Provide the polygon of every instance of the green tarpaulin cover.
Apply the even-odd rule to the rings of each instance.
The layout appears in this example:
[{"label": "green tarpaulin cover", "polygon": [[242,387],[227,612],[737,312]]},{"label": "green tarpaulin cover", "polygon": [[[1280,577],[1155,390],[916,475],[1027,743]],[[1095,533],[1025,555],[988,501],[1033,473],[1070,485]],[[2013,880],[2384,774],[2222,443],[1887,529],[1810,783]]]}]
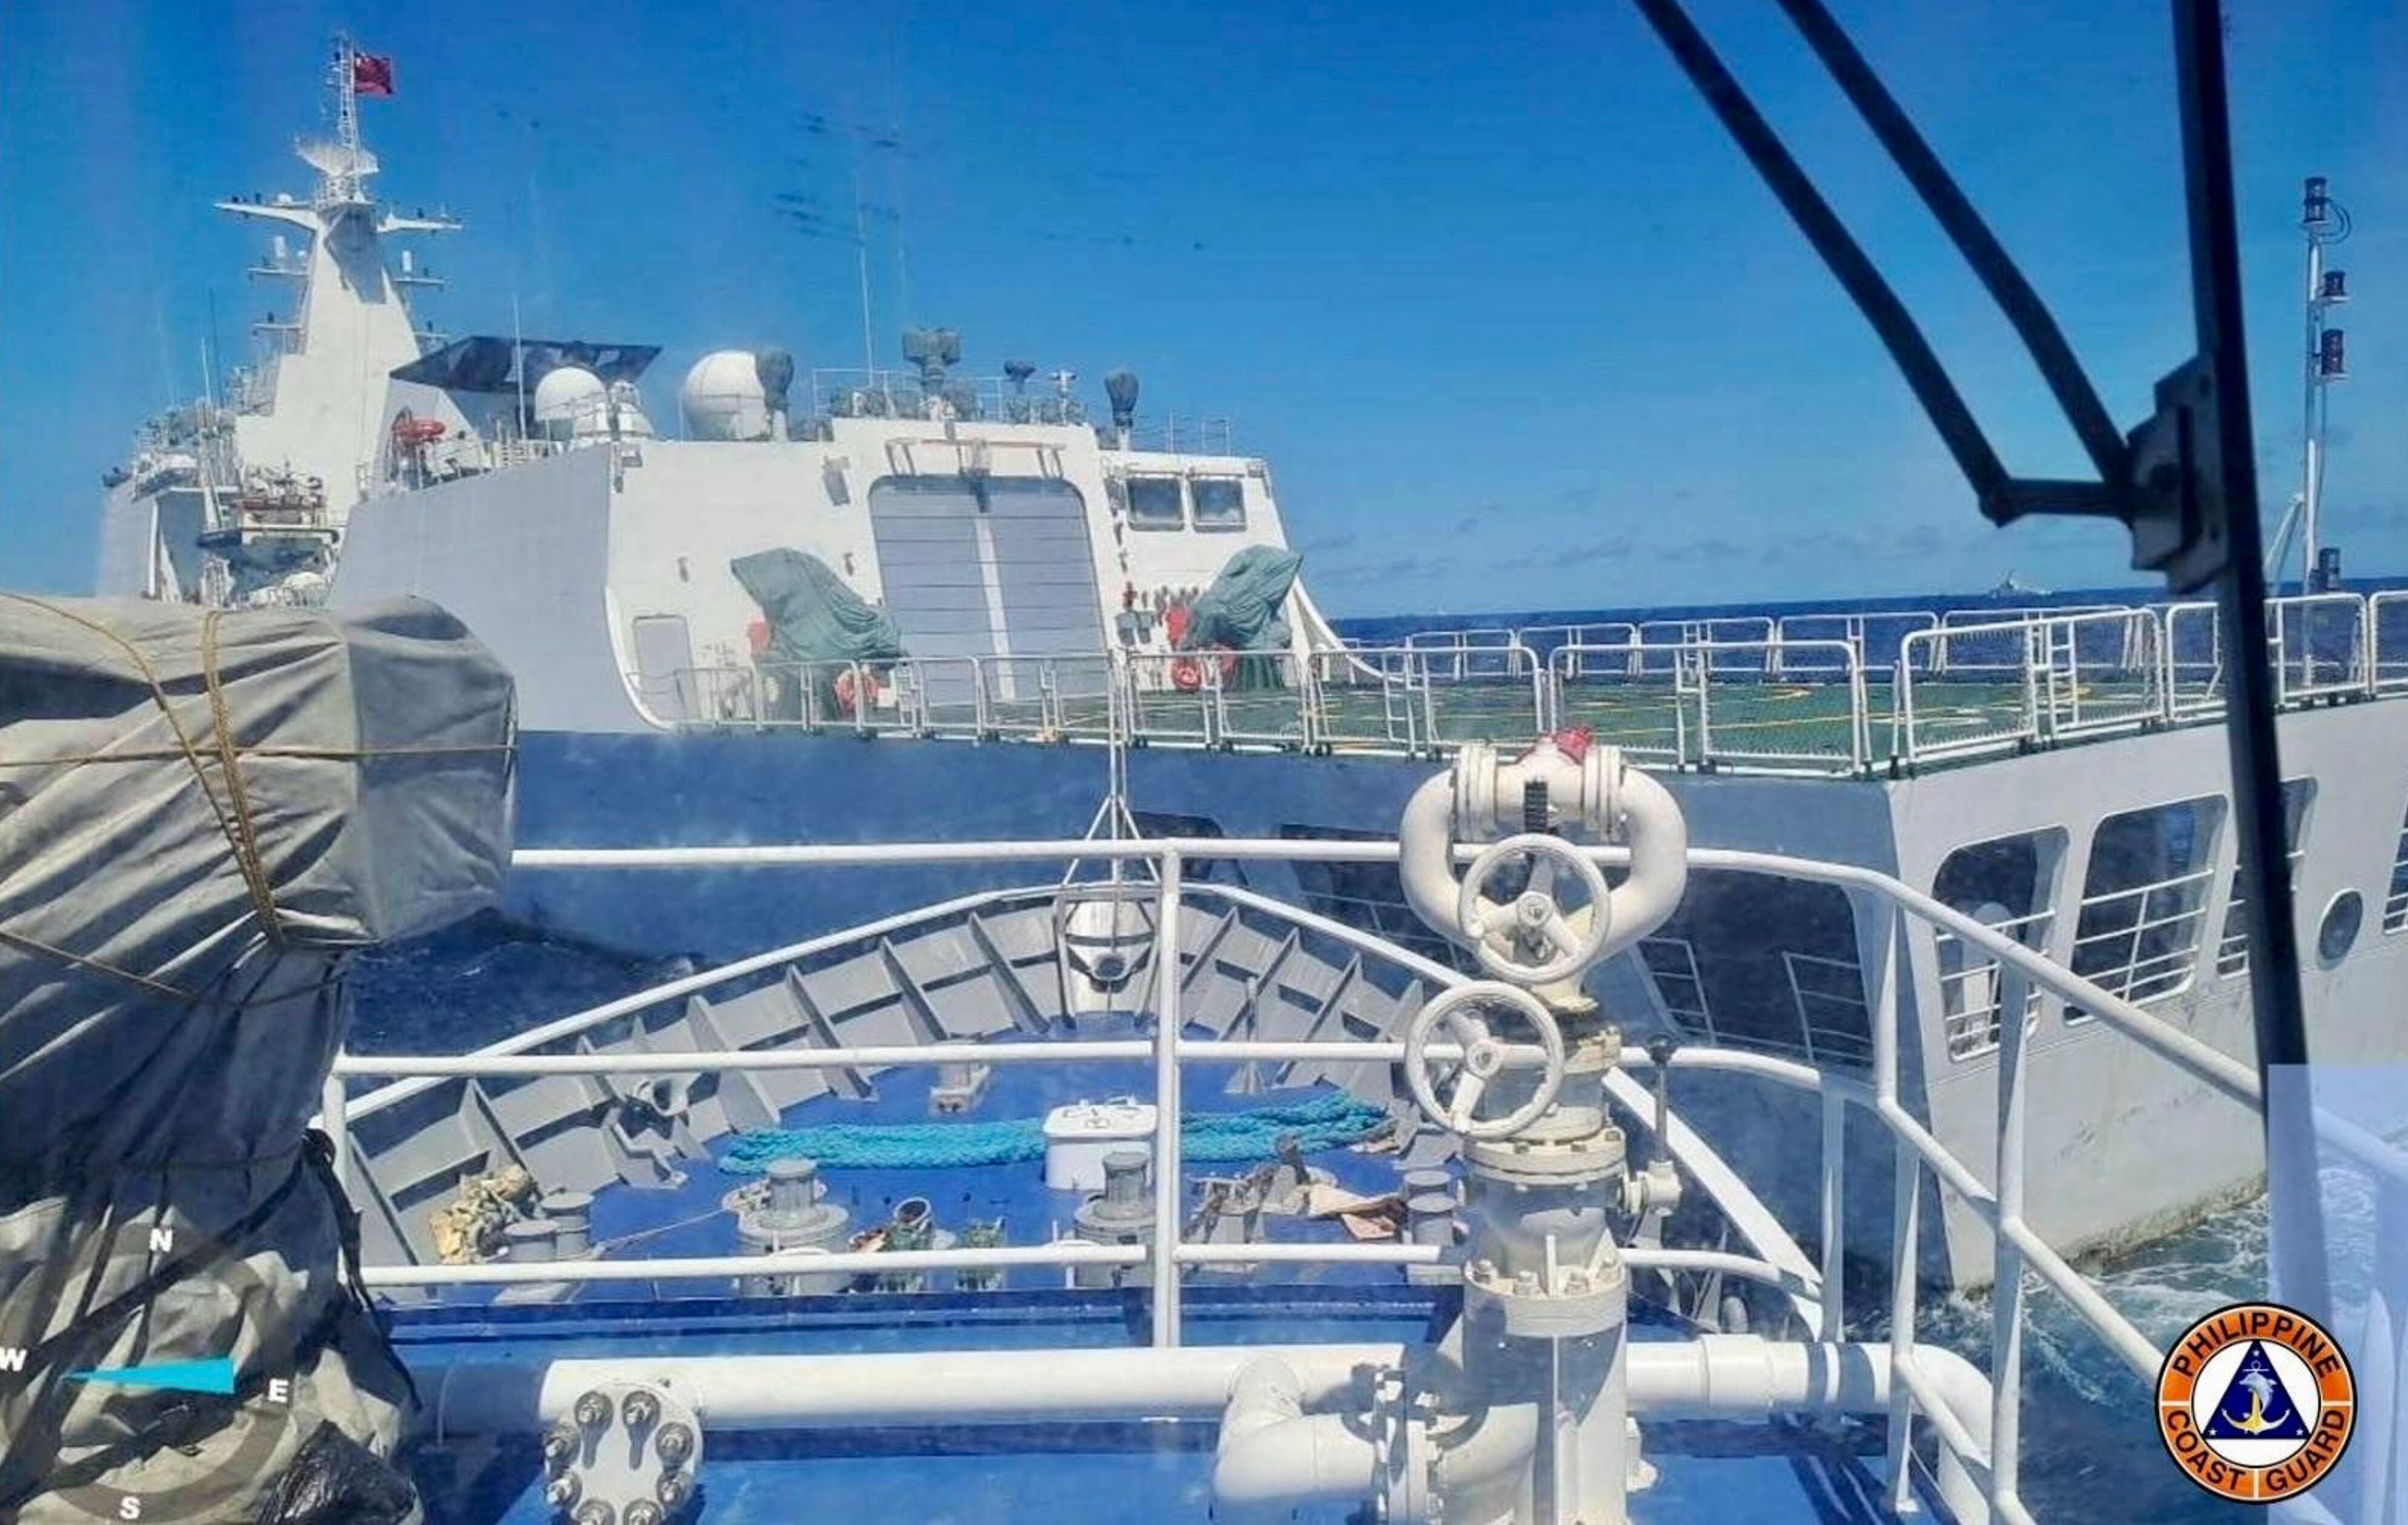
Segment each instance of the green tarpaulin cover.
[{"label": "green tarpaulin cover", "polygon": [[[1280,653],[1289,649],[1292,635],[1283,611],[1303,559],[1295,552],[1259,544],[1240,551],[1228,560],[1209,589],[1194,602],[1183,643],[1190,650],[1224,649],[1240,653]],[[1242,659],[1231,686],[1250,688],[1276,685],[1280,682],[1279,663],[1268,659]]]},{"label": "green tarpaulin cover", "polygon": [[[772,708],[785,719],[799,716],[801,698],[796,672],[777,672],[776,668],[794,664],[890,661],[906,655],[898,632],[889,614],[863,598],[820,558],[790,548],[776,548],[738,558],[729,565],[739,583],[761,609],[770,626],[770,641],[759,659],[771,667]],[[832,698],[838,669],[823,669],[810,675],[824,699]]]}]

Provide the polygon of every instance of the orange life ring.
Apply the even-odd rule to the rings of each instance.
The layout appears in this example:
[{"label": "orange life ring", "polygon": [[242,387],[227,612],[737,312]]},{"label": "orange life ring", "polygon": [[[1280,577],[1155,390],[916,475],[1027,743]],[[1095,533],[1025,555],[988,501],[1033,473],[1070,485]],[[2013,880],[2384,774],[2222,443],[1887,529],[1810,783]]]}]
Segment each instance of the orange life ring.
[{"label": "orange life ring", "polygon": [[1199,689],[1202,683],[1202,669],[1193,656],[1182,655],[1173,660],[1170,667],[1170,678],[1174,687],[1184,692],[1192,692]]},{"label": "orange life ring", "polygon": [[832,684],[835,705],[839,713],[849,715],[854,714],[857,696],[857,687],[853,670],[847,669],[837,675]]}]

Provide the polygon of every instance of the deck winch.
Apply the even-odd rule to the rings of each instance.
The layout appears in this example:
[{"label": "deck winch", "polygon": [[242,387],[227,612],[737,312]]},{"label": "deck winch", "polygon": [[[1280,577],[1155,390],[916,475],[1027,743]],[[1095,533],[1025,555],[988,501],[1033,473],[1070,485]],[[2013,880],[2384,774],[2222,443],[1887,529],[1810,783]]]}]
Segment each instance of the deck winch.
[{"label": "deck winch", "polygon": [[738,1188],[748,1194],[738,1209],[736,1237],[746,1253],[757,1254],[780,1270],[742,1277],[738,1289],[747,1296],[798,1295],[838,1292],[851,1284],[851,1276],[783,1270],[788,1263],[844,1250],[851,1237],[851,1215],[844,1206],[826,1200],[826,1187],[819,1179],[816,1161],[790,1157],[768,1162],[762,1188]]},{"label": "deck winch", "polygon": [[[1143,1244],[1151,1236],[1154,1220],[1154,1203],[1147,1188],[1149,1155],[1131,1147],[1106,1154],[1102,1158],[1103,1187],[1082,1204],[1075,1214],[1075,1235],[1088,1242],[1106,1244]],[[1142,1285],[1149,1279],[1144,1266],[1083,1265],[1074,1268],[1074,1283],[1083,1287],[1111,1287]]]}]

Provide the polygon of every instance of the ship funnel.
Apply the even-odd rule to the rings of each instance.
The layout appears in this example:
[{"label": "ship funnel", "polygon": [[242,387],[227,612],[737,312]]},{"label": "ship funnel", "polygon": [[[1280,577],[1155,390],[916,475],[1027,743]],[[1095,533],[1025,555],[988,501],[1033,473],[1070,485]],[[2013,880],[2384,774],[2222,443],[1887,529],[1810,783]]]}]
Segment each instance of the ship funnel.
[{"label": "ship funnel", "polygon": [[1140,379],[1133,370],[1119,368],[1106,374],[1104,384],[1111,410],[1112,422],[1121,448],[1127,448],[1140,392]]}]

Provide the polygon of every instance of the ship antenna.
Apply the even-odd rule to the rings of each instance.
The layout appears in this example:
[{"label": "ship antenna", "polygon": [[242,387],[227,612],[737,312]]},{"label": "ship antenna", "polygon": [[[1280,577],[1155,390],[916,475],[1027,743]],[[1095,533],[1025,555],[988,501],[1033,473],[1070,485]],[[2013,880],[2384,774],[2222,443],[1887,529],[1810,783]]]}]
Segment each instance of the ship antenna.
[{"label": "ship antenna", "polygon": [[357,97],[357,50],[348,32],[337,32],[330,79],[335,103],[335,133],[338,152],[333,168],[322,168],[331,199],[340,202],[356,201],[359,185],[357,170],[362,152]]},{"label": "ship antenna", "polygon": [[854,202],[856,262],[861,303],[865,369],[864,387],[876,388],[876,367],[869,266],[870,256],[862,176],[863,145],[856,135],[853,146],[852,172]]}]

